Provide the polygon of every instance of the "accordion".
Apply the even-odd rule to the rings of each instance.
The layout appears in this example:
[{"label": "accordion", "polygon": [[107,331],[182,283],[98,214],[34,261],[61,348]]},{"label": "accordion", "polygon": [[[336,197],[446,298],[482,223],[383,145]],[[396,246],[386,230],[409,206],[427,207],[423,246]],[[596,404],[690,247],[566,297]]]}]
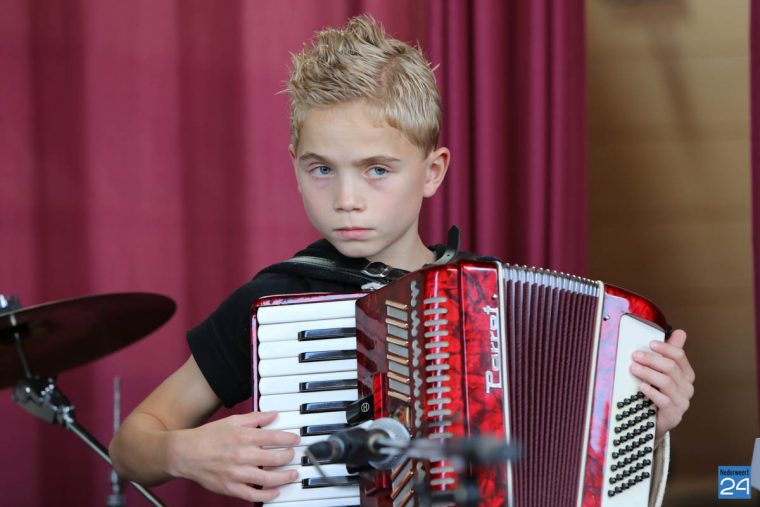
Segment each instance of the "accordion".
[{"label": "accordion", "polygon": [[[652,340],[664,340],[666,322],[661,312],[644,298],[600,282],[534,268],[516,267],[496,262],[460,261],[451,264],[424,268],[370,293],[279,296],[264,298],[254,305],[252,320],[254,410],[279,410],[277,421],[267,427],[300,433],[303,447],[350,427],[346,410],[360,400],[370,419],[393,418],[404,424],[413,439],[445,440],[487,435],[518,444],[522,454],[517,462],[471,467],[482,506],[582,506],[647,505],[651,484],[656,410],[639,391],[638,382],[629,372],[634,350],[647,349]],[[392,469],[356,474],[342,464],[325,464],[315,471],[299,446],[290,467],[299,468],[300,481],[281,487],[274,504],[284,507],[307,504],[318,507],[356,505],[404,507],[416,505],[415,488],[422,486],[434,493],[454,491],[460,486],[462,471],[446,458],[434,462],[407,458]]]}]

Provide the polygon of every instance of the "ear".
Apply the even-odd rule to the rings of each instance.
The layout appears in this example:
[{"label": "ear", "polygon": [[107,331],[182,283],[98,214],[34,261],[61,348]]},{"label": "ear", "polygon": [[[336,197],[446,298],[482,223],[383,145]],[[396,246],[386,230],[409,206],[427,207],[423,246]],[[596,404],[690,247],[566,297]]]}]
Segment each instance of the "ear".
[{"label": "ear", "polygon": [[302,193],[301,188],[300,181],[298,177],[299,174],[296,162],[296,155],[294,146],[291,143],[288,147],[288,152],[294,169],[294,173],[296,178],[297,186],[299,193]]},{"label": "ear", "polygon": [[444,179],[450,162],[450,153],[449,149],[445,147],[441,147],[430,153],[426,160],[426,175],[424,189],[423,193],[424,197],[433,197]]}]

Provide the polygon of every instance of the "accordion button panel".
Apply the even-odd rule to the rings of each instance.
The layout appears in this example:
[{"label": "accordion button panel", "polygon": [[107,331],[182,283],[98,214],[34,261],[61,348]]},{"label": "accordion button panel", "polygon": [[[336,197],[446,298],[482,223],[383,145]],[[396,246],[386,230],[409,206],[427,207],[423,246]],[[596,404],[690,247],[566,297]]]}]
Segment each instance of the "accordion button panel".
[{"label": "accordion button panel", "polygon": [[348,474],[345,465],[331,464],[321,466],[329,479],[324,479],[317,469],[304,459],[306,446],[325,439],[329,433],[347,428],[345,405],[357,399],[357,374],[355,326],[355,300],[288,305],[262,306],[257,311],[257,343],[259,387],[259,410],[276,410],[279,417],[266,428],[283,430],[301,435],[301,441],[290,464],[282,467],[267,467],[273,470],[298,469],[299,479],[279,488],[280,494],[273,502],[266,504],[281,507],[307,505],[318,507],[359,506],[359,488],[356,475]]},{"label": "accordion button panel", "polygon": [[609,431],[605,463],[602,506],[609,507],[636,505],[647,505],[650,488],[656,411],[652,403],[639,390],[640,383],[629,371],[632,353],[636,350],[646,350],[651,340],[664,340],[664,334],[661,330],[629,315],[621,317],[614,385],[612,396],[611,432]]}]

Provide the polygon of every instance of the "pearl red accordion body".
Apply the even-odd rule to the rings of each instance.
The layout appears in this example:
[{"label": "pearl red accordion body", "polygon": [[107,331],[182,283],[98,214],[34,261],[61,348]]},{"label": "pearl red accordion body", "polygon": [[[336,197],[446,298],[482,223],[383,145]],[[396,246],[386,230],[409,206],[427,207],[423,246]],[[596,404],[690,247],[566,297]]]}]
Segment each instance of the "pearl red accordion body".
[{"label": "pearl red accordion body", "polygon": [[[664,339],[665,318],[653,304],[635,294],[598,282],[538,269],[514,267],[494,262],[462,261],[447,265],[426,267],[364,296],[346,296],[355,299],[357,398],[371,397],[375,418],[394,417],[407,427],[412,438],[445,439],[482,435],[505,439],[520,446],[521,458],[515,462],[473,469],[481,499],[480,506],[581,506],[647,505],[651,480],[655,413],[653,405],[638,392],[638,383],[629,372],[633,350],[646,348],[652,339]],[[351,494],[332,499],[327,495],[313,505],[332,505],[407,506],[415,505],[414,486],[424,483],[432,492],[453,490],[460,485],[460,474],[449,461],[428,462],[408,459],[391,471],[375,471],[347,479],[353,489]],[[260,350],[260,313],[264,307],[288,305],[292,308],[321,299],[321,295],[268,298],[256,304],[253,321],[254,409],[276,408],[265,403],[259,388],[262,379]],[[284,500],[299,501],[299,482]],[[274,425],[303,435],[305,426]],[[295,363],[293,372],[285,371],[283,377],[302,374],[302,365]],[[315,326],[308,318],[297,317],[303,329]],[[281,414],[303,408],[286,406]],[[315,439],[307,435],[304,445]]]}]

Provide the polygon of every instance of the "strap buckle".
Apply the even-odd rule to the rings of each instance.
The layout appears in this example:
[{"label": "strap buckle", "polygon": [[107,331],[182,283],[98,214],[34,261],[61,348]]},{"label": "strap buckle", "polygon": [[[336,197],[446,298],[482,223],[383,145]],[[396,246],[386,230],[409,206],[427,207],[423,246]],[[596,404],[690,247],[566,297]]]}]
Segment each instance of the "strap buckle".
[{"label": "strap buckle", "polygon": [[386,264],[376,261],[374,261],[367,264],[361,271],[361,273],[373,278],[384,279],[391,273],[391,267]]}]

